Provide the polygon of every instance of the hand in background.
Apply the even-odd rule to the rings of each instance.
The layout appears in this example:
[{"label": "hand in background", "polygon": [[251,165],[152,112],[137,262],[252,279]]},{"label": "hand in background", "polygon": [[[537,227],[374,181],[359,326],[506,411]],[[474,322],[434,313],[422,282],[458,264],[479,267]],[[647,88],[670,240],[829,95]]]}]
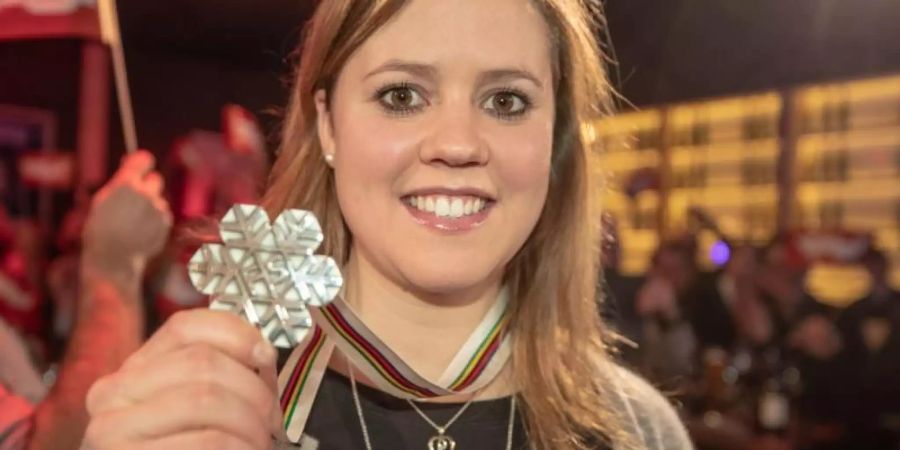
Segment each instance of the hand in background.
[{"label": "hand in background", "polygon": [[113,178],[97,192],[93,199],[83,233],[84,256],[89,263],[102,268],[117,269],[125,268],[139,272],[143,269],[149,259],[158,254],[164,247],[172,225],[172,215],[168,204],[162,195],[164,184],[162,176],[154,170],[155,162],[154,157],[146,151],[140,151],[126,156]]},{"label": "hand in background", "polygon": [[83,243],[79,272],[78,302],[73,331],[61,364],[57,381],[46,399],[37,408],[29,450],[75,450],[80,446],[88,421],[85,400],[89,388],[101,377],[119,369],[123,361],[140,346],[144,335],[143,299],[141,285],[146,262],[162,250],[171,228],[172,216],[162,195],[163,179],[154,169],[154,158],[148,152],[138,152],[126,156],[116,174],[93,198],[82,233]]}]

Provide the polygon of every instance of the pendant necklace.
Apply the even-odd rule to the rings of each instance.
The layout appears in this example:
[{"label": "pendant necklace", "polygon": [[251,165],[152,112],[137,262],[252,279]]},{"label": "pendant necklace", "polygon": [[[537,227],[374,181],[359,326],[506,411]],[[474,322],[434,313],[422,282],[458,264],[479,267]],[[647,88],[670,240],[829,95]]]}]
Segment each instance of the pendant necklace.
[{"label": "pendant necklace", "polygon": [[[439,426],[430,418],[411,400],[407,400],[410,406],[438,433],[427,441],[427,450],[455,450],[457,445],[454,439],[446,433],[448,429],[465,411],[474,401],[475,396],[474,394],[444,426]],[[351,366],[349,372],[354,403],[362,431],[366,450],[373,450],[364,417],[360,401],[354,372]],[[514,394],[511,398],[510,414],[507,432],[506,450],[511,450],[514,427],[516,403],[516,398]]]},{"label": "pendant necklace", "polygon": [[465,411],[471,404],[475,397],[474,394],[444,426],[440,426],[433,422],[412,400],[406,399],[407,403],[438,433],[428,440],[428,450],[454,450],[456,446],[456,442],[450,435],[445,434],[449,428]]}]

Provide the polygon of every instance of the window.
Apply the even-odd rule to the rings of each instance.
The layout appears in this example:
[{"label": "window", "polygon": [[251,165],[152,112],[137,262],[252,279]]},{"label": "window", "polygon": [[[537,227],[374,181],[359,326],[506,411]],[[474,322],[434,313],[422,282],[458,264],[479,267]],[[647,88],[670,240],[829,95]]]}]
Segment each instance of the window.
[{"label": "window", "polygon": [[846,181],[849,177],[849,161],[848,152],[843,151],[825,153],[822,157],[820,164],[820,169],[819,177],[821,181]]},{"label": "window", "polygon": [[743,160],[741,168],[743,184],[750,185],[755,185],[768,184],[775,181],[775,173],[776,169],[774,163],[770,161],[754,160]]},{"label": "window", "polygon": [[705,187],[707,184],[707,166],[703,164],[696,164],[689,167],[688,178],[688,186],[695,187]]},{"label": "window", "polygon": [[776,136],[777,132],[777,124],[775,118],[770,116],[754,116],[746,119],[743,124],[743,136],[745,140],[753,140],[770,138]]},{"label": "window", "polygon": [[645,129],[638,131],[635,135],[635,149],[652,149],[660,147],[660,137],[658,129]]},{"label": "window", "polygon": [[677,129],[674,133],[674,145],[679,146],[698,146],[707,145],[710,140],[710,126],[706,123],[698,123],[688,127]]},{"label": "window", "polygon": [[710,126],[706,122],[701,124],[695,124],[691,131],[692,135],[692,139],[693,145],[705,145],[709,143],[710,137]]},{"label": "window", "polygon": [[825,106],[822,112],[823,127],[824,131],[846,131],[849,127],[850,110],[849,103],[845,101]]}]

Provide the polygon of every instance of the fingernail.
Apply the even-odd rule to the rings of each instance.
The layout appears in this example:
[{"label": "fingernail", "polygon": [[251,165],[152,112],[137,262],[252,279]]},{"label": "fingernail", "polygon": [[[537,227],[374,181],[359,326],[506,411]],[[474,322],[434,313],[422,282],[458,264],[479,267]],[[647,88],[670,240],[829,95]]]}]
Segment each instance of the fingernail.
[{"label": "fingernail", "polygon": [[261,341],[254,347],[252,356],[259,367],[269,366],[273,366],[275,363],[276,351],[267,341]]}]

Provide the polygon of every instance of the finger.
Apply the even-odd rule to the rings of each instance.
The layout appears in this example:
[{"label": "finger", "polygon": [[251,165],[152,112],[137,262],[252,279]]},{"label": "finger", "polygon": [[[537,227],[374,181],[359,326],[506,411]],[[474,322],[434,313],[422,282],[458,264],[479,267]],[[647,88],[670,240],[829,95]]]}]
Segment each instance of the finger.
[{"label": "finger", "polygon": [[152,171],[155,166],[155,157],[149,152],[142,150],[125,155],[119,168],[114,176],[115,181],[140,181],[145,176]]},{"label": "finger", "polygon": [[164,220],[167,224],[171,224],[172,218],[171,206],[168,201],[164,198],[160,196],[156,196],[151,198],[151,202],[154,208],[162,214]]},{"label": "finger", "polygon": [[[274,364],[262,366],[258,368],[258,375],[261,381],[267,386],[269,390],[275,394],[275,398],[278,399],[278,393],[277,378],[278,374],[276,366],[277,362],[276,360]],[[277,357],[277,351],[276,353],[276,359]]]},{"label": "finger", "polygon": [[151,172],[144,176],[142,186],[144,191],[149,193],[155,196],[159,196],[163,192],[165,184],[164,179],[160,173],[155,171],[151,171]]},{"label": "finger", "polygon": [[166,356],[163,360],[121,371],[99,384],[89,399],[91,414],[100,414],[134,405],[154,398],[163,392],[183,384],[185,380],[195,383],[214,384],[239,396],[248,403],[253,405],[261,416],[268,417],[271,413],[271,407],[275,403],[276,391],[256,373],[221,352],[203,344],[194,344]]},{"label": "finger", "polygon": [[168,202],[164,200],[158,199],[154,202],[154,206],[161,213],[163,222],[167,231],[170,230],[173,225],[174,221],[174,217],[172,213]]},{"label": "finger", "polygon": [[177,313],[170,318],[148,341],[144,346],[125,361],[123,367],[127,369],[135,365],[140,365],[180,348],[195,344],[205,344],[215,348],[248,367],[261,369],[270,367],[274,370],[276,355],[274,348],[266,341],[257,329],[237,316],[228,312],[203,309],[196,309]]},{"label": "finger", "polygon": [[267,448],[271,442],[271,434],[267,416],[261,417],[251,405],[235,394],[215,385],[195,383],[180,385],[160,393],[151,400],[95,417],[97,432],[105,436],[107,441],[133,442],[156,439],[185,432],[212,429],[235,436],[255,448]]},{"label": "finger", "polygon": [[183,449],[210,449],[233,450],[255,450],[252,446],[245,441],[233,435],[212,429],[205,430],[194,430],[186,432],[147,441],[134,447],[137,450],[160,450]]}]

